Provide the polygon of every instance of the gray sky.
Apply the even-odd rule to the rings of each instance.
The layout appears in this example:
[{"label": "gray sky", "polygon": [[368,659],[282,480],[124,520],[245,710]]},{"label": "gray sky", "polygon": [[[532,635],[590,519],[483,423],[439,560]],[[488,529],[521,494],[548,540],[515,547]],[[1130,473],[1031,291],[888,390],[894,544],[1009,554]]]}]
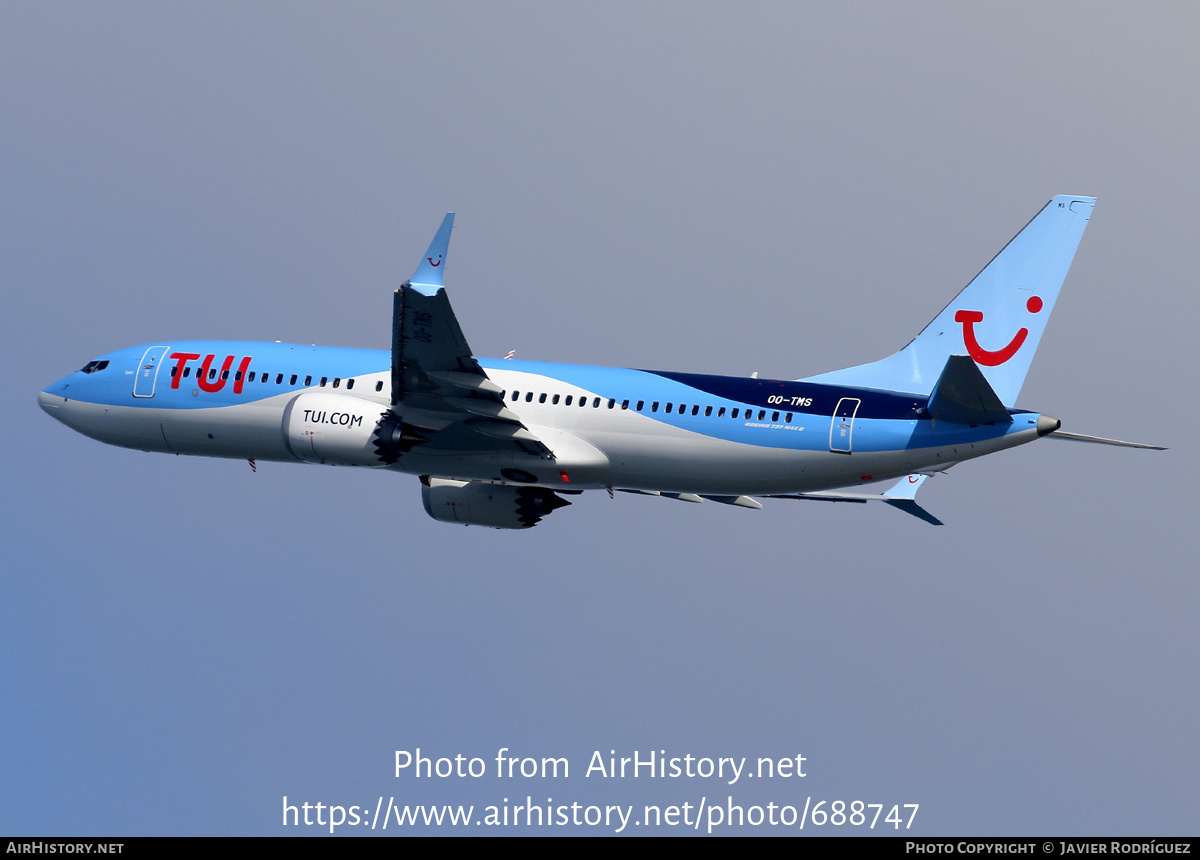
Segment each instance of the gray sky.
[{"label": "gray sky", "polygon": [[[1200,693],[1197,689],[1194,358],[1199,14],[1192,5],[670,4],[197,4],[0,4],[0,347],[4,412],[0,698],[0,831],[40,834],[281,834],[281,800],[329,804],[546,802],[799,804],[805,799],[921,804],[912,834],[1194,834]],[[106,350],[196,336],[387,347],[391,290],[409,275],[446,210],[458,212],[446,282],[468,340],[480,355],[791,378],[879,358],[905,344],[1054,193],[1097,195],[1099,202],[1018,404],[1061,417],[1067,430],[1168,444],[1163,454],[1044,441],[970,464],[928,482],[921,500],[948,525],[937,530],[888,508],[773,502],[760,512],[594,493],[524,534],[448,527],[424,516],[415,478],[350,470],[164,457],[102,446],[52,421],[36,407],[36,392]],[[804,780],[601,780],[582,776],[591,753],[806,757]],[[568,756],[567,780],[416,780],[391,776],[394,749],[434,754]]]}]

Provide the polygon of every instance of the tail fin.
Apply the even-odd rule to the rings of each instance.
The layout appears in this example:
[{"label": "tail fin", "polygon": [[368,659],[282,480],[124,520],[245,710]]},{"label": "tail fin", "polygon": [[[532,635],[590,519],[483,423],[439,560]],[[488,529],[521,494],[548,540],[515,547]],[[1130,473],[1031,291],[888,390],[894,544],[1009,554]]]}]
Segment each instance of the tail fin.
[{"label": "tail fin", "polygon": [[1050,201],[992,260],[930,324],[900,352],[876,362],[810,377],[801,381],[929,394],[952,355],[970,354],[1004,405],[1013,406],[1094,206],[1095,198],[1061,194]]}]

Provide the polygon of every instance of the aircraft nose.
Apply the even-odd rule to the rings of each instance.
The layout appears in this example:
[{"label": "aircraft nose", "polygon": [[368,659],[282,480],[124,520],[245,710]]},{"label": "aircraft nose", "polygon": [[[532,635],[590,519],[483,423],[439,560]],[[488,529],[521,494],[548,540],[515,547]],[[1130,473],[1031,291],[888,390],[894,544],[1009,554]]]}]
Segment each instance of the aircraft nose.
[{"label": "aircraft nose", "polygon": [[[38,398],[39,406],[46,412],[54,417],[58,417],[59,411],[64,401],[63,397],[52,393],[49,388],[39,393]],[[59,386],[51,386],[53,388]]]},{"label": "aircraft nose", "polygon": [[65,380],[58,380],[38,394],[38,404],[45,412],[60,421],[64,420],[64,415],[67,410],[65,407],[68,401],[65,395],[71,384]]}]

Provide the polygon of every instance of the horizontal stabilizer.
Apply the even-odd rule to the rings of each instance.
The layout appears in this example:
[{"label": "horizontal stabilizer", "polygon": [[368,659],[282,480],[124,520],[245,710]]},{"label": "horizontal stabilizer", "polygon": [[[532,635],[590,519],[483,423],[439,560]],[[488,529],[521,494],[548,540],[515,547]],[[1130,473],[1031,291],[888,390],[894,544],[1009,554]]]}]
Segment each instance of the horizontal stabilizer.
[{"label": "horizontal stabilizer", "polygon": [[1049,438],[1080,442],[1153,450],[1169,450],[1164,447],[1104,438],[1060,431],[1056,431],[1048,435]]},{"label": "horizontal stabilizer", "polygon": [[952,355],[948,359],[931,393],[927,409],[933,420],[963,425],[1011,423],[1012,418],[972,358],[967,355]]}]

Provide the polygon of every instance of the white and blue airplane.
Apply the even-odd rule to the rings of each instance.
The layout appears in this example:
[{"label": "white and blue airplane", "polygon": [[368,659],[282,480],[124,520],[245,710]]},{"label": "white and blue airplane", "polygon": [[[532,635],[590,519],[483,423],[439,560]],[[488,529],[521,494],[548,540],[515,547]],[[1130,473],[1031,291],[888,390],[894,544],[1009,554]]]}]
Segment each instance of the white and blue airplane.
[{"label": "white and blue airplane", "polygon": [[[448,213],[412,278],[395,291],[391,351],[254,342],[162,341],[105,354],[45,389],[38,398],[43,409],[64,424],[103,443],[173,454],[364,467],[420,475],[424,507],[437,521],[525,529],[569,502],[562,496],[599,488],[761,509],[760,498],[887,503],[940,526],[914,497],[925,478],[959,463],[1049,436],[1143,448],[1154,447],[1061,432],[1058,419],[1014,407],[1017,396],[1094,206],[1094,198],[1066,195],[1053,198],[914,340],[894,355],[875,362],[798,380],[761,379],[476,358],[466,342],[442,284],[454,214]],[[889,490],[875,494],[836,491],[899,478]]]}]

